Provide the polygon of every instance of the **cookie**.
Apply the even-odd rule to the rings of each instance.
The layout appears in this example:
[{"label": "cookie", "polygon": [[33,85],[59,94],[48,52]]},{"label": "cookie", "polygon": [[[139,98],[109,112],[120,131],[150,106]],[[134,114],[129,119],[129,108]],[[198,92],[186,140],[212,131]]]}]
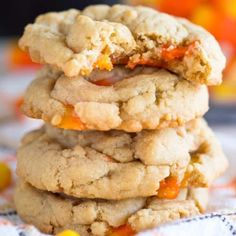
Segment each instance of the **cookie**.
[{"label": "cookie", "polygon": [[[122,68],[117,68],[111,72],[99,71],[94,71],[89,78],[80,76],[73,79],[69,79],[61,73],[50,68],[46,67],[38,74],[38,78],[32,82],[26,92],[22,109],[24,113],[28,116],[45,120],[55,126],[66,129],[81,130],[105,130],[116,129],[123,130],[127,132],[137,132],[143,129],[158,129],[166,127],[173,127],[178,126],[203,115],[208,109],[208,92],[205,85],[196,85],[186,80],[182,79],[167,71],[153,68],[137,68],[133,71]],[[111,78],[119,80],[111,86],[103,86],[95,84],[102,78]]]},{"label": "cookie", "polygon": [[95,68],[110,70],[116,65],[123,65],[132,69],[139,65],[158,67],[167,69],[189,80],[210,85],[221,84],[222,71],[225,66],[225,58],[218,44],[213,36],[201,27],[193,24],[184,19],[175,17],[162,13],[150,8],[141,6],[135,7],[120,5],[115,5],[111,7],[104,5],[96,5],[85,8],[82,12],[74,9],[62,12],[52,12],[39,16],[34,23],[27,26],[19,44],[21,48],[29,53],[33,61],[39,63],[52,65],[63,71],[69,77],[80,75],[87,75]]},{"label": "cookie", "polygon": [[82,198],[95,198],[112,199],[117,200],[127,198],[155,196],[156,195],[163,198],[174,198],[180,188],[187,186],[202,187],[206,187],[226,169],[227,165],[227,161],[216,138],[203,120],[196,120],[183,127],[175,128],[169,128],[157,131],[143,131],[139,133],[127,133],[120,131],[98,132],[100,131],[71,131],[54,128],[48,125],[42,129],[31,132],[23,138],[22,144],[17,153],[17,172],[18,176],[38,189],[54,192],[60,192],[72,196]]},{"label": "cookie", "polygon": [[193,216],[199,214],[199,210],[205,210],[208,194],[207,189],[202,188],[192,189],[183,189],[177,199],[173,200],[161,200],[155,197],[143,198],[136,198],[117,201],[94,199],[96,200],[86,199],[78,199],[69,197],[64,195],[54,194],[44,191],[37,190],[25,182],[21,181],[16,188],[15,195],[15,203],[17,211],[21,218],[28,223],[33,224],[45,233],[55,234],[65,229],[72,229],[77,231],[83,236],[93,236],[91,235],[102,236],[109,235],[109,232],[121,232],[122,228],[131,234],[145,229],[152,228],[158,225],[181,218]]}]

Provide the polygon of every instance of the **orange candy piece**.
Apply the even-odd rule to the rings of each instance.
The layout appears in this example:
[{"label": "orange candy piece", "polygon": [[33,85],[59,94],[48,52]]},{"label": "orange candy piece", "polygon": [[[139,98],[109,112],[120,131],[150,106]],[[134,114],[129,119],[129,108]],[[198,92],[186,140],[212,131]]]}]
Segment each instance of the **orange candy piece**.
[{"label": "orange candy piece", "polygon": [[137,65],[141,65],[155,67],[161,67],[161,62],[157,60],[153,59],[146,59],[142,58],[136,62],[129,61],[127,64],[127,67],[131,69],[134,69]]},{"label": "orange candy piece", "polygon": [[95,81],[92,81],[92,83],[97,85],[100,86],[110,86],[114,85],[114,84],[122,79],[123,78],[119,78],[119,76],[110,76],[110,77],[103,79]]},{"label": "orange candy piece", "polygon": [[193,47],[195,46],[195,42],[193,42],[188,45],[172,48],[168,47],[170,46],[165,46],[163,47],[160,60],[154,59],[151,58],[147,59],[142,58],[135,62],[129,61],[128,60],[127,66],[128,68],[133,69],[138,65],[142,65],[154,67],[165,67],[165,64],[163,63],[173,60],[178,59],[182,59],[186,54],[186,53],[190,52]]},{"label": "orange candy piece", "polygon": [[165,199],[174,199],[178,196],[179,192],[180,186],[178,182],[176,177],[167,177],[165,180],[161,181],[159,190],[158,191],[158,198]]},{"label": "orange candy piece", "polygon": [[127,225],[123,225],[116,228],[114,228],[106,235],[109,236],[131,236],[135,235],[135,231],[130,227],[132,226],[125,224]]},{"label": "orange candy piece", "polygon": [[92,83],[100,86],[110,86],[114,84],[115,82],[112,80],[106,79],[101,80],[95,81]]},{"label": "orange candy piece", "polygon": [[109,71],[113,69],[113,65],[109,56],[110,55],[103,54],[99,56],[99,58],[95,64],[94,63],[94,68],[97,68],[101,70],[107,70]]},{"label": "orange candy piece", "polygon": [[[155,67],[164,67],[163,65],[163,61],[168,61],[176,59],[182,59],[185,55],[185,54],[191,50],[191,49],[195,44],[195,42],[193,42],[188,45],[172,48],[168,47],[170,46],[165,46],[163,47],[161,56],[160,60],[153,58],[155,59],[149,58],[150,59],[140,58],[139,60],[135,61],[129,60],[128,56],[122,59],[124,60],[119,59],[117,62],[116,59],[111,59],[108,55],[104,54],[102,54],[94,65],[94,68],[97,68],[101,70],[107,70],[109,71],[113,69],[113,64],[111,63],[118,64],[127,64],[127,68],[134,69],[136,66],[141,65]],[[106,79],[94,82],[94,84],[100,85],[103,86],[109,86],[113,84],[108,80]]]},{"label": "orange candy piece", "polygon": [[185,54],[188,49],[189,48],[183,47],[178,47],[180,48],[175,48],[170,50],[166,49],[163,49],[162,53],[162,57],[165,61],[169,61],[175,59],[179,59],[183,57],[184,57]]},{"label": "orange candy piece", "polygon": [[162,51],[162,58],[164,61],[168,61],[176,59],[182,59],[185,55],[188,52],[194,47],[195,43],[195,42],[192,43],[186,46],[177,47],[172,49],[167,48],[169,47],[164,47]]},{"label": "orange candy piece", "polygon": [[58,125],[55,125],[59,128],[67,129],[78,130],[84,130],[85,128],[84,124],[81,122],[80,118],[76,115],[74,111],[74,107],[69,105],[66,106],[66,111],[62,119]]},{"label": "orange candy piece", "polygon": [[12,178],[11,171],[9,167],[4,163],[0,163],[0,192],[4,190],[11,184]]}]

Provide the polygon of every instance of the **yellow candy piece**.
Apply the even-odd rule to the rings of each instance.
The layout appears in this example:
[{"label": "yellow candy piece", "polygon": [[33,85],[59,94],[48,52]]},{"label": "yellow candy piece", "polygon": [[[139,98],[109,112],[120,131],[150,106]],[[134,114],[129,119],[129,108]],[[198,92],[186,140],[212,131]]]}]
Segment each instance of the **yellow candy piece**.
[{"label": "yellow candy piece", "polygon": [[101,70],[107,70],[109,71],[113,69],[113,65],[109,56],[105,54],[104,55],[100,55],[99,59],[98,60],[94,65],[94,68],[99,68]]},{"label": "yellow candy piece", "polygon": [[2,191],[10,185],[12,179],[11,172],[10,168],[4,163],[0,163],[0,191]]},{"label": "yellow candy piece", "polygon": [[213,97],[214,95],[215,100],[228,101],[232,101],[236,100],[236,85],[232,83],[225,81],[222,85],[216,88],[212,88],[211,90],[213,93]]},{"label": "yellow candy piece", "polygon": [[79,236],[81,235],[75,232],[76,231],[69,230],[65,230],[60,233],[55,236]]}]

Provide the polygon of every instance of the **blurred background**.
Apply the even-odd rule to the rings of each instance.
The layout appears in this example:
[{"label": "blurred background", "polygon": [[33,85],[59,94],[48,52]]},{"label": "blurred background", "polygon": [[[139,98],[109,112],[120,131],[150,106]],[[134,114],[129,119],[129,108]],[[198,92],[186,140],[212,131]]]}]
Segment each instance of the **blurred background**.
[{"label": "blurred background", "polygon": [[[114,4],[122,1],[100,1],[92,0],[88,1],[64,0],[49,0],[45,1],[39,0],[9,0],[4,3],[0,9],[0,144],[9,145],[14,147],[18,144],[19,138],[25,131],[41,124],[40,121],[32,121],[23,117],[20,113],[19,109],[22,99],[22,95],[27,85],[34,77],[35,71],[41,67],[31,62],[27,55],[19,50],[17,46],[17,40],[22,33],[25,25],[33,21],[37,15],[43,12],[64,10],[70,8],[76,8],[81,9],[90,4]],[[188,18],[195,23],[202,25],[214,35],[220,43],[227,58],[227,67],[224,72],[224,81],[221,86],[210,88],[211,100],[211,109],[206,116],[210,124],[225,132],[230,132],[236,134],[236,0],[157,0],[123,0],[122,3],[134,5],[146,5],[171,14]]]}]

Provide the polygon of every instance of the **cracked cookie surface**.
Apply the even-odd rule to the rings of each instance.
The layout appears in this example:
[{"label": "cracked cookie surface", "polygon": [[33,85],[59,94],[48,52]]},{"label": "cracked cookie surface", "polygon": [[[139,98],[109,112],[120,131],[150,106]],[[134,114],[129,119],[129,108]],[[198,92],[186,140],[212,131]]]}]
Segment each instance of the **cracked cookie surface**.
[{"label": "cracked cookie surface", "polygon": [[82,12],[74,9],[58,13],[54,12],[41,15],[36,19],[35,23],[28,25],[19,43],[20,47],[29,53],[33,61],[40,63],[52,65],[63,71],[66,75],[71,77],[79,74],[83,75],[88,74],[95,68],[112,70],[113,66],[119,64],[123,64],[130,68],[133,68],[138,65],[144,65],[164,68],[178,74],[186,79],[200,83],[205,83],[209,85],[219,84],[221,82],[222,72],[225,66],[225,58],[218,44],[213,36],[208,32],[199,26],[193,24],[186,20],[168,15],[147,7],[140,6],[136,7],[121,5],[115,5],[111,7],[104,5],[96,5],[85,8]]},{"label": "cracked cookie surface", "polygon": [[[203,115],[208,109],[208,92],[205,85],[195,85],[188,81],[180,78],[166,71],[153,68],[146,68],[140,67],[133,70],[129,70],[119,67],[110,72],[100,71],[95,71],[88,77],[77,76],[75,79],[69,79],[58,71],[46,66],[38,75],[37,79],[33,81],[26,91],[22,108],[23,112],[28,116],[42,119],[58,127],[66,129],[83,130],[91,129],[98,130],[104,130],[117,129],[129,132],[137,132],[143,129],[157,129],[178,126]],[[102,79],[106,81],[115,80],[115,83],[109,86],[105,86],[97,85]]]},{"label": "cracked cookie surface", "polygon": [[[170,198],[165,187],[169,182],[177,193],[180,188],[188,186],[201,187],[206,187],[210,185],[214,179],[224,172],[227,166],[227,161],[217,140],[212,132],[204,121],[200,119],[191,122],[186,126],[153,131],[143,131],[139,133],[126,133],[122,131],[111,131],[107,132],[91,131],[71,131],[55,128],[48,125],[39,130],[33,131],[26,135],[22,140],[22,144],[17,153],[17,174],[24,180],[39,189],[55,192],[60,192],[76,197],[113,199],[117,200],[120,199],[137,197],[158,196]],[[176,182],[169,181],[171,177]]]},{"label": "cracked cookie surface", "polygon": [[33,224],[45,233],[57,233],[65,229],[71,229],[75,230],[84,236],[105,236],[111,231],[115,232],[118,227],[123,226],[129,227],[131,232],[138,232],[171,221],[186,217],[197,215],[206,208],[208,197],[208,193],[207,189],[201,188],[182,189],[178,197],[174,200],[161,200],[155,197],[143,198],[136,198],[117,201],[108,200],[90,199],[79,199],[68,197],[64,195],[53,194],[48,192],[35,189],[24,181],[20,181],[16,187],[15,196],[15,203],[17,211],[21,218],[28,223]]}]

